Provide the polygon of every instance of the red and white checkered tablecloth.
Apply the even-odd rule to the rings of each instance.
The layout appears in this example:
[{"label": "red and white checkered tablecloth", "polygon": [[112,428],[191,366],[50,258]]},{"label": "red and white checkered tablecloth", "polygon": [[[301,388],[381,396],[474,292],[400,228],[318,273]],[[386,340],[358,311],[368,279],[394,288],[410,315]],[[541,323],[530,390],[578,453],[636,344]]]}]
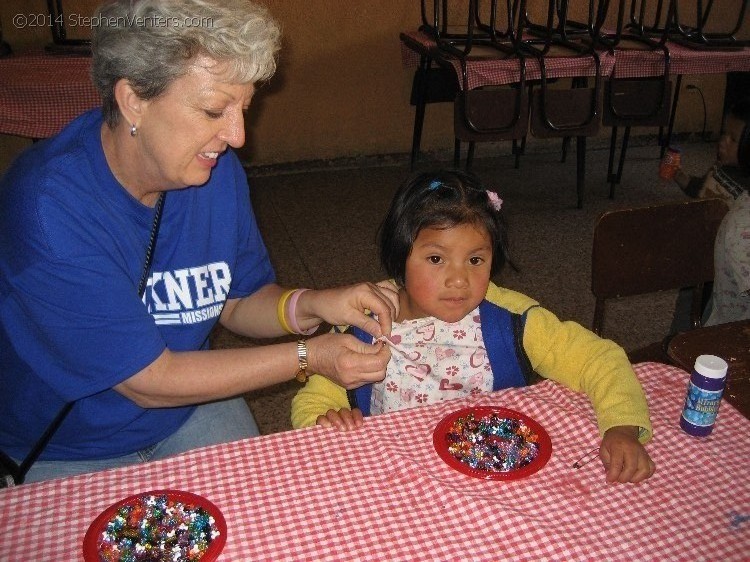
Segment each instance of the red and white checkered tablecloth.
[{"label": "red and white checkered tablecloth", "polygon": [[[488,49],[472,49],[472,56],[467,65],[467,74],[468,90],[484,86],[509,84],[519,81],[520,64],[517,58],[512,56],[506,57],[497,50],[493,58],[478,58],[477,54],[486,54]],[[596,65],[592,56],[550,56],[545,58],[546,78],[568,78],[582,76],[596,76]],[[421,53],[434,52],[437,48],[435,42],[424,33],[418,31],[401,33],[401,47],[402,63],[406,66],[418,66]],[[599,76],[608,76],[612,71],[615,61],[614,57],[606,53],[600,53]],[[532,58],[526,58],[526,80],[538,80],[542,76],[538,61]],[[446,58],[454,68],[461,88],[463,88],[461,63],[458,59],[451,57]]]},{"label": "red and white checkered tablecloth", "polygon": [[[81,559],[83,534],[98,514],[120,498],[157,489],[179,489],[203,495],[219,507],[228,522],[227,540],[220,561],[276,560],[476,560],[747,560],[750,553],[750,422],[724,401],[713,434],[707,438],[689,437],[677,425],[685,395],[687,372],[660,364],[640,364],[635,368],[648,396],[655,436],[648,449],[658,468],[655,476],[640,485],[606,484],[598,459],[575,471],[570,465],[599,442],[593,413],[585,396],[568,391],[551,382],[369,418],[362,429],[348,434],[316,427],[206,448],[158,462],[0,491],[0,560],[67,561]],[[538,421],[551,436],[553,452],[546,466],[526,479],[506,482],[478,480],[455,471],[440,459],[432,447],[432,430],[445,415],[468,405],[497,405],[523,412]]]},{"label": "red and white checkered tablecloth", "polygon": [[[730,51],[710,50],[697,50],[669,41],[670,63],[670,75],[683,75],[720,74],[733,71],[750,71],[750,48]],[[662,51],[649,51],[638,49],[616,49],[614,56],[604,52],[600,53],[601,64],[600,71],[601,76],[631,77],[652,76],[662,75],[664,71],[664,57]],[[492,85],[500,85],[519,82],[519,64],[516,58],[493,58],[471,59],[467,67],[467,80],[469,89]],[[565,78],[594,75],[595,67],[592,57],[579,57],[563,56],[545,58],[548,78]],[[408,67],[418,66],[421,55],[436,51],[436,43],[427,35],[418,31],[400,33],[402,64]],[[527,59],[527,80],[534,80],[540,77],[539,65],[534,59]],[[461,64],[458,59],[447,58],[455,69],[459,84],[463,89]]]},{"label": "red and white checkered tablecloth", "polygon": [[100,97],[93,84],[90,75],[91,57],[60,55],[49,55],[39,51],[0,59],[0,133],[35,138],[45,138],[56,134],[71,120],[85,111],[101,104]]},{"label": "red and white checkered tablecloth", "polygon": [[[745,48],[741,50],[703,50],[693,49],[676,43],[668,42],[670,57],[670,75],[690,75],[723,74],[729,72],[750,71],[750,48]],[[655,76],[663,75],[664,69],[664,57],[661,51],[652,51],[616,49],[615,77],[624,77]]]}]

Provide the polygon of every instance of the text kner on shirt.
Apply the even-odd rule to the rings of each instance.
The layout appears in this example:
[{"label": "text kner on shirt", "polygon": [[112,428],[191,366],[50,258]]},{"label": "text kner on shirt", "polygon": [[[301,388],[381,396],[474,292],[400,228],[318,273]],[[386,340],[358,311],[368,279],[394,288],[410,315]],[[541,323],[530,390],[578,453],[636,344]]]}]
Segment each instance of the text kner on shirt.
[{"label": "text kner on shirt", "polygon": [[219,315],[225,303],[231,282],[231,273],[227,262],[213,262],[205,265],[167,271],[153,271],[150,277],[142,300],[158,325],[181,324],[192,324],[208,320]]}]

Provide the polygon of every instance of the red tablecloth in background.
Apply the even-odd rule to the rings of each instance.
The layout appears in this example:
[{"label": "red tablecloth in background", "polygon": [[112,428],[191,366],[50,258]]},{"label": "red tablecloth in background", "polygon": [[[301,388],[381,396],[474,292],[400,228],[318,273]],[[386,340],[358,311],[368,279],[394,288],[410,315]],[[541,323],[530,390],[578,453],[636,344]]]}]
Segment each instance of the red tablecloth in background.
[{"label": "red tablecloth in background", "polygon": [[0,133],[35,138],[45,138],[55,134],[74,118],[87,110],[100,105],[100,98],[90,78],[91,57],[60,55],[50,55],[40,52],[16,55],[0,59]]},{"label": "red tablecloth in background", "polygon": [[[670,60],[670,75],[720,74],[732,71],[750,71],[750,48],[735,51],[697,50],[678,44],[669,42]],[[663,55],[661,51],[648,51],[633,49],[616,49],[614,56],[604,52],[600,53],[601,64],[600,76],[609,76],[614,72],[616,77],[658,76],[664,73]],[[469,60],[467,74],[469,90],[484,86],[508,84],[519,81],[519,64],[515,58],[502,58],[498,54],[498,58]],[[595,67],[590,56],[580,57],[564,56],[545,58],[548,78],[560,78],[580,76],[593,76]],[[401,33],[401,47],[402,61],[405,66],[418,66],[420,53],[436,47],[435,41],[421,31]],[[527,80],[540,78],[539,65],[534,59],[527,59]],[[451,63],[454,67],[462,88],[460,61],[452,58]]]},{"label": "red tablecloth in background", "polygon": [[[158,462],[0,491],[0,560],[73,560],[81,558],[81,544],[88,526],[102,510],[123,497],[156,489],[179,489],[200,494],[219,506],[229,526],[222,561],[275,560],[604,560],[746,560],[750,551],[750,422],[726,402],[722,404],[714,433],[708,438],[693,438],[680,431],[678,422],[686,390],[687,372],[659,364],[641,364],[635,367],[648,397],[656,437],[647,447],[658,467],[655,476],[640,485],[607,485],[598,459],[576,471],[572,463],[600,442],[588,400],[547,380],[537,385],[370,418],[363,429],[345,434],[319,427],[287,432],[206,448]],[[500,405],[528,414],[544,426],[553,440],[552,458],[542,470],[524,480],[508,482],[478,480],[454,471],[439,458],[432,447],[432,430],[446,414],[468,405]]]}]

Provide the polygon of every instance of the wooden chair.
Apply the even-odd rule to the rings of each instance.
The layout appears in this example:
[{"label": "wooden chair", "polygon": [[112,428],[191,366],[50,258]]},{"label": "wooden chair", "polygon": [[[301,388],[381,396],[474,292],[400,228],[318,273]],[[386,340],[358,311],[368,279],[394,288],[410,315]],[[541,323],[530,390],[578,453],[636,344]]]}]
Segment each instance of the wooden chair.
[{"label": "wooden chair", "polygon": [[[601,336],[605,321],[605,304],[608,299],[632,296],[687,287],[693,287],[691,321],[693,328],[701,325],[703,285],[713,280],[714,242],[719,225],[728,208],[721,199],[700,199],[691,201],[609,211],[600,216],[594,228],[592,259],[592,291],[596,299],[592,330]],[[670,362],[661,341],[629,354],[631,362],[649,361]]]}]

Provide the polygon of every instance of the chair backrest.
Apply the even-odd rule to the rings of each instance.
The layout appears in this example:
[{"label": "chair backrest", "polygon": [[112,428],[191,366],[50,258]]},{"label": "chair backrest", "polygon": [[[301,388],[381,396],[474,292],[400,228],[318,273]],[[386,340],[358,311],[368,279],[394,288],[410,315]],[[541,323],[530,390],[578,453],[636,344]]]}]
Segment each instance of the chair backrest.
[{"label": "chair backrest", "polygon": [[727,205],[721,199],[699,199],[693,201],[662,204],[654,206],[616,210],[603,213],[599,218],[594,229],[592,257],[592,291],[596,299],[593,327],[594,333],[601,334],[604,321],[605,300],[612,298],[631,296],[692,286],[695,292],[693,304],[693,323],[699,325],[700,297],[704,284],[713,280],[714,243],[719,225],[727,211]]}]

